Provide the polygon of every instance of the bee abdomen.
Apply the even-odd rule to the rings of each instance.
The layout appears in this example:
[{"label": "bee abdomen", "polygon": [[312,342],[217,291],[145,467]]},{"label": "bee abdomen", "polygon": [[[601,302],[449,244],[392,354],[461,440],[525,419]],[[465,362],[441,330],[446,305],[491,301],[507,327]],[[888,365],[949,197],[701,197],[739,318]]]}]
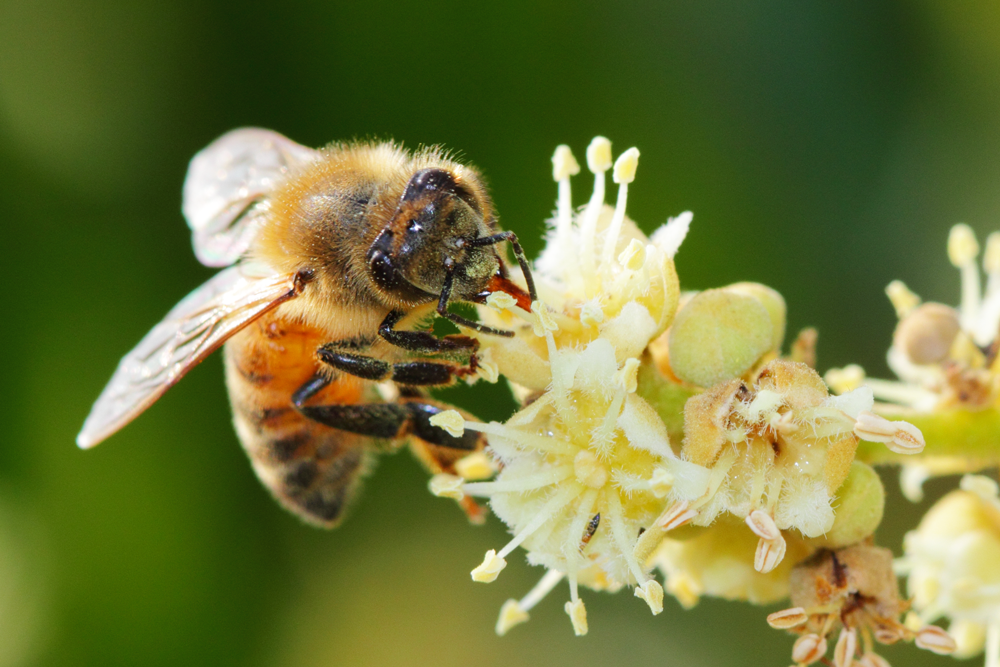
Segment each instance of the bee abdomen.
[{"label": "bee abdomen", "polygon": [[237,431],[258,477],[280,503],[309,523],[325,527],[332,527],[338,524],[364,476],[368,472],[370,456],[362,443],[354,441],[358,436],[311,424],[303,418],[300,426],[292,430],[258,430],[237,417]]},{"label": "bee abdomen", "polygon": [[[370,439],[324,426],[304,417],[291,403],[291,395],[317,371],[313,344],[290,345],[290,335],[280,336],[281,354],[274,354],[263,341],[264,327],[242,331],[227,343],[225,358],[227,381],[237,434],[260,480],[281,504],[307,522],[322,527],[332,527],[338,524],[369,468],[372,457],[367,446]],[[341,394],[331,396],[330,400],[358,400],[349,386],[344,385],[331,390],[340,389]]]}]

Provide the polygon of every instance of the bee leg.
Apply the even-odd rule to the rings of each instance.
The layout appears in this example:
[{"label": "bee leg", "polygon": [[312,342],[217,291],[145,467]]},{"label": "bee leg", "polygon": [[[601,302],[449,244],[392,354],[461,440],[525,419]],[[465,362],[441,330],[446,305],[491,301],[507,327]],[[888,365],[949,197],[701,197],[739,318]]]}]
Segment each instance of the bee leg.
[{"label": "bee leg", "polygon": [[391,380],[404,385],[427,386],[439,386],[452,384],[455,380],[470,375],[476,371],[478,367],[474,354],[468,366],[453,365],[445,362],[423,361],[390,363],[368,356],[343,352],[333,343],[321,347],[316,351],[320,361],[337,370],[366,380],[377,381]]},{"label": "bee leg", "polygon": [[[397,439],[412,435],[426,443],[458,453],[455,460],[472,451],[480,450],[484,444],[482,435],[474,431],[466,431],[459,437],[453,436],[441,428],[430,423],[430,419],[437,414],[451,408],[424,400],[419,400],[390,403],[311,405],[304,404],[318,389],[308,383],[294,395],[296,409],[307,418],[329,427],[365,436],[387,439]],[[449,468],[454,461],[450,461],[445,467]]]},{"label": "bee leg", "polygon": [[439,315],[460,326],[470,328],[481,333],[506,337],[514,337],[514,332],[485,325],[479,322],[474,321],[447,310],[447,306],[452,294],[455,267],[451,266],[447,271],[437,307],[436,311]]},{"label": "bee leg", "polygon": [[[434,415],[451,408],[414,394],[395,403],[345,404],[309,406],[305,404],[331,381],[323,376],[315,376],[292,395],[292,401],[297,410],[309,419],[333,428],[375,438],[395,440],[410,436],[410,445],[415,454],[432,473],[445,472],[455,474],[455,463],[472,452],[482,450],[486,444],[483,434],[467,430],[458,438],[429,422]],[[470,498],[463,498],[459,504],[472,523],[483,523],[487,511]]]},{"label": "bee leg", "polygon": [[392,345],[410,351],[428,353],[436,353],[468,350],[475,353],[479,346],[478,341],[470,337],[462,335],[450,335],[440,338],[424,331],[415,331],[397,330],[393,328],[405,317],[406,313],[400,310],[393,310],[385,318],[379,326],[379,335]]},{"label": "bee leg", "polygon": [[525,254],[514,232],[506,231],[473,240],[470,245],[474,247],[498,244],[505,240],[510,242],[516,258],[520,267],[527,286],[531,301],[533,302],[537,301],[537,295],[532,272]]}]

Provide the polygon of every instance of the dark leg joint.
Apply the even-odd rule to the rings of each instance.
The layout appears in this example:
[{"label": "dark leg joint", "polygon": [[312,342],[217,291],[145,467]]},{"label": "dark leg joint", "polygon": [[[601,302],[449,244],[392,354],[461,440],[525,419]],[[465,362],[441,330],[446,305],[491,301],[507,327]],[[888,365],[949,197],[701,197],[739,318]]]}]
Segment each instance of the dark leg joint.
[{"label": "dark leg joint", "polygon": [[379,327],[379,335],[391,344],[410,351],[434,353],[456,351],[474,351],[478,349],[479,342],[466,336],[447,336],[439,338],[425,331],[398,331],[394,328],[405,315],[402,311],[394,310],[389,313]]},{"label": "dark leg joint", "polygon": [[392,380],[400,384],[421,386],[444,385],[450,384],[458,371],[463,370],[445,364],[430,362],[408,362],[394,364],[392,371]]},{"label": "dark leg joint", "polygon": [[366,404],[311,406],[299,408],[303,415],[321,424],[344,431],[372,437],[390,439],[396,438],[403,434],[403,430],[409,417],[409,413],[403,406],[393,403],[379,404]]},{"label": "dark leg joint", "polygon": [[343,353],[337,350],[332,343],[321,347],[317,351],[317,355],[322,362],[340,371],[363,379],[377,381],[388,379],[391,375],[391,366],[386,362],[367,356]]},{"label": "dark leg joint", "polygon": [[295,391],[292,396],[292,403],[297,408],[301,408],[306,402],[329,384],[330,380],[323,376],[317,375],[312,378]]}]

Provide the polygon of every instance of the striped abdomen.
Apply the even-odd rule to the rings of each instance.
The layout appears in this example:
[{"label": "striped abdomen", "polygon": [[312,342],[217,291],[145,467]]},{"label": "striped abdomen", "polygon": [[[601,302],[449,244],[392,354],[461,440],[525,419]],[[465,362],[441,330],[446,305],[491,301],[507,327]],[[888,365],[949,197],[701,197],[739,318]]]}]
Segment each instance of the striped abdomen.
[{"label": "striped abdomen", "polygon": [[[372,438],[330,428],[303,417],[292,404],[292,395],[318,372],[316,348],[329,341],[318,330],[272,316],[263,318],[232,337],[225,345],[226,377],[237,433],[258,477],[281,504],[308,522],[325,527],[336,526],[370,465]],[[349,376],[342,376],[318,393],[309,403],[321,405],[348,404],[378,400],[370,384]]]}]

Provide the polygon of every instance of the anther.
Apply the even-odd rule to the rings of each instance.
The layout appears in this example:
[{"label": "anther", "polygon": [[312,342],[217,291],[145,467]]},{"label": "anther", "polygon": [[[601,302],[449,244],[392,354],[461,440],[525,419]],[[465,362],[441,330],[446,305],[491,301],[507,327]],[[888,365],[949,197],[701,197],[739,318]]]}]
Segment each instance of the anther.
[{"label": "anther", "polygon": [[592,140],[587,149],[586,154],[588,167],[591,172],[596,174],[605,172],[612,167],[612,161],[611,142],[606,137],[598,136]]},{"label": "anther", "polygon": [[552,158],[553,168],[553,179],[558,182],[580,173],[580,167],[568,145],[558,145]]}]

